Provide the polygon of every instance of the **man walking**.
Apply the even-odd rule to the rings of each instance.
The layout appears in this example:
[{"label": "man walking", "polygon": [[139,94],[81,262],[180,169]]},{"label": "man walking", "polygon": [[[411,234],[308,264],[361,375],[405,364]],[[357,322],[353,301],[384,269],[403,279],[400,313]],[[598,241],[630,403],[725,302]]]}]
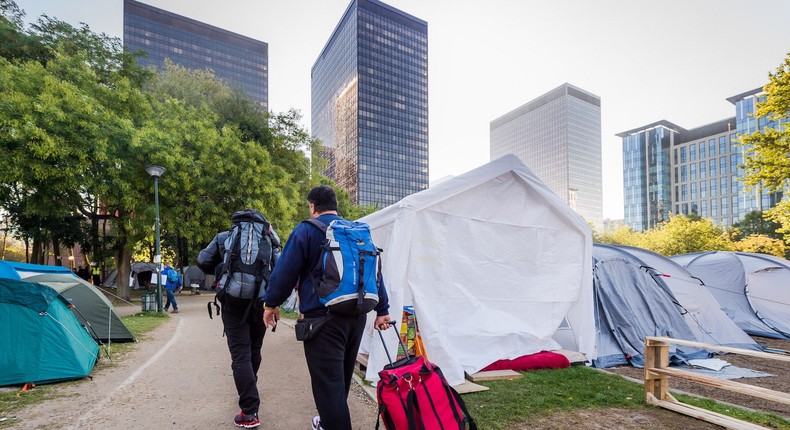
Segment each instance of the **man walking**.
[{"label": "man walking", "polygon": [[164,311],[167,312],[172,302],[173,309],[172,313],[179,313],[178,307],[174,292],[182,287],[181,278],[177,271],[169,265],[166,265],[162,272],[161,276],[166,280],[165,287],[167,298],[166,303],[164,307]]},{"label": "man walking", "polygon": [[[276,325],[277,308],[287,299],[295,285],[299,284],[300,311],[305,319],[316,318],[325,321],[316,335],[304,342],[305,356],[310,374],[313,396],[319,415],[312,419],[313,430],[351,430],[351,419],[347,401],[355,362],[366,323],[366,315],[328,314],[328,310],[319,300],[316,290],[315,280],[321,278],[311,273],[317,266],[326,237],[324,231],[304,221],[292,231],[277,266],[272,274],[269,287],[264,296],[264,322],[269,328]],[[326,226],[335,220],[342,220],[337,213],[337,201],[335,191],[329,186],[322,185],[312,189],[307,196],[311,217]],[[374,325],[376,329],[385,329],[389,320],[388,311],[389,305],[384,283],[380,280],[378,303],[375,308],[377,317]]]},{"label": "man walking", "polygon": [[205,273],[217,275],[217,300],[222,304],[221,315],[228,346],[231,355],[233,376],[239,398],[240,413],[234,417],[234,425],[238,427],[251,428],[261,425],[258,417],[260,398],[257,386],[257,373],[262,362],[261,350],[266,327],[262,324],[263,311],[261,296],[265,290],[272,268],[278,260],[280,239],[260,212],[252,208],[234,213],[231,218],[234,224],[231,230],[217,234],[206,248],[198,254],[197,266]]}]

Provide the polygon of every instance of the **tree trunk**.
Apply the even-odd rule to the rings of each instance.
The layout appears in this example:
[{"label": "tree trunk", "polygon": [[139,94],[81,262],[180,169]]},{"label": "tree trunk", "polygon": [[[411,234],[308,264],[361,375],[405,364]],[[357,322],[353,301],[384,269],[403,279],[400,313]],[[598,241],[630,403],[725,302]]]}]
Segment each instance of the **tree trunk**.
[{"label": "tree trunk", "polygon": [[30,258],[30,264],[42,264],[41,260],[42,246],[41,241],[35,238],[33,240],[32,250]]},{"label": "tree trunk", "polygon": [[57,239],[53,239],[52,242],[54,258],[54,265],[57,266],[62,266],[62,263],[61,250],[59,242]]},{"label": "tree trunk", "polygon": [[127,237],[126,232],[121,222],[118,223],[117,250],[116,255],[117,283],[117,295],[126,300],[130,300],[130,293],[129,278],[131,271],[131,251],[127,249]]}]

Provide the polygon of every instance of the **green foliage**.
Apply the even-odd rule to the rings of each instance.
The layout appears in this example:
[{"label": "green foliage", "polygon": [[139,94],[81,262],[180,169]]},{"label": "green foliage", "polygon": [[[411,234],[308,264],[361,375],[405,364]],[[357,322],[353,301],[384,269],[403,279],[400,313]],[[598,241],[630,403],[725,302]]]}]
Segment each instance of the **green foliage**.
[{"label": "green foliage", "polygon": [[[790,52],[784,59],[782,63],[774,72],[769,74],[769,82],[764,88],[766,95],[765,99],[757,104],[756,117],[763,117],[778,123],[777,128],[766,128],[749,135],[739,136],[745,151],[744,166],[745,170],[744,183],[749,186],[759,186],[771,191],[781,191],[790,184],[790,107]],[[790,243],[790,204],[785,200],[767,212],[768,219],[781,224],[786,242]]]},{"label": "green foliage", "polygon": [[760,184],[770,190],[781,190],[788,182],[790,175],[790,130],[787,126],[787,118],[790,111],[790,54],[788,54],[781,65],[774,72],[769,74],[769,82],[764,88],[767,97],[757,105],[756,117],[764,117],[773,121],[785,121],[777,128],[766,128],[749,135],[739,136],[746,150],[745,163],[745,175],[744,182],[748,185],[754,186]]},{"label": "green foliage", "polygon": [[[159,182],[161,228],[165,245],[176,252],[184,263],[221,230],[229,227],[229,214],[248,207],[260,210],[284,238],[300,220],[308,217],[304,198],[312,185],[324,179],[314,174],[319,162],[312,162],[306,154],[318,146],[300,124],[301,117],[296,110],[270,115],[239,90],[232,90],[208,71],[193,71],[168,63],[164,71],[144,70],[135,64],[135,56],[123,50],[120,39],[93,33],[87,25],[75,27],[44,15],[27,31],[22,28],[23,13],[11,0],[0,1],[0,111],[0,206],[10,214],[11,227],[24,237],[34,239],[34,251],[40,243],[70,244],[78,241],[99,262],[114,248],[119,265],[127,264],[131,253],[150,240],[154,220],[153,181],[143,166],[156,163],[168,169]],[[339,193],[343,213],[352,220],[373,210],[351,206],[347,194]],[[99,237],[99,219],[109,218],[112,225],[108,235]],[[128,297],[123,285],[119,295]]]},{"label": "green foliage", "polygon": [[733,226],[737,231],[734,239],[741,239],[753,235],[762,235],[777,239],[781,239],[782,235],[778,232],[781,228],[781,224],[767,219],[765,214],[760,211],[753,211],[746,214],[740,222],[734,224]]},{"label": "green foliage", "polygon": [[732,250],[732,244],[725,232],[719,227],[714,225],[711,219],[703,219],[699,221],[694,221],[683,215],[670,215],[670,220],[644,233],[641,247],[666,256],[695,252],[717,250]]}]

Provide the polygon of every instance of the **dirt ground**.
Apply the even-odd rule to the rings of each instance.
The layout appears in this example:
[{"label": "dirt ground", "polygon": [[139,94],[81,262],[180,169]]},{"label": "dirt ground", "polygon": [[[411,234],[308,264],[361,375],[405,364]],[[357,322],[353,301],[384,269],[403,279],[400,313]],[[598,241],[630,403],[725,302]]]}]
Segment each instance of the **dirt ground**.
[{"label": "dirt ground", "polygon": [[[207,318],[206,303],[214,296],[181,294],[178,298],[181,313],[172,315],[168,322],[149,334],[124,357],[115,357],[115,364],[109,366],[106,358],[95,368],[92,380],[53,385],[58,397],[16,413],[16,424],[9,428],[30,429],[56,428],[67,429],[212,429],[233,428],[232,417],[238,412],[228,353],[220,320]],[[301,344],[295,340],[292,328],[282,323],[276,333],[266,333],[263,351],[264,357],[258,384],[262,393],[261,430],[308,429],[311,417],[316,414]],[[635,409],[576,410],[533,419],[513,428],[517,430],[536,429],[678,429],[716,429],[720,427],[659,408],[648,407]],[[758,365],[752,357],[740,362],[733,354],[723,358],[736,365],[775,374],[773,378],[751,378],[748,383],[786,392],[790,384],[790,372],[773,363]],[[356,383],[349,399],[354,429],[374,429],[376,420],[376,405]],[[765,402],[742,399],[730,394],[721,394],[722,390],[707,390],[701,385],[687,386],[680,381],[670,387],[757,409],[767,410],[790,416],[787,408],[768,407]],[[613,373],[641,379],[643,370],[626,367],[612,369]],[[762,338],[773,348],[789,350],[790,344]],[[120,314],[132,314],[139,311],[139,306],[116,307]],[[486,429],[485,423],[479,423],[481,430]]]}]

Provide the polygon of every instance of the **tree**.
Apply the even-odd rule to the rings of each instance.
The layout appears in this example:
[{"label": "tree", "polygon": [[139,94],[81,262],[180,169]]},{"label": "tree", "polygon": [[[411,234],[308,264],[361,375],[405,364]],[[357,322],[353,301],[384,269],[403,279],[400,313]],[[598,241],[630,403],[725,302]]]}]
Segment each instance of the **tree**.
[{"label": "tree", "polygon": [[643,233],[642,247],[666,256],[695,252],[717,250],[730,250],[732,245],[725,232],[719,227],[715,226],[710,219],[703,219],[699,221],[693,221],[683,215],[671,215],[669,220]]},{"label": "tree", "polygon": [[786,246],[782,240],[769,237],[765,235],[757,234],[750,235],[738,241],[733,243],[733,250],[737,251],[759,253],[769,254],[779,257],[784,258],[786,254]]},{"label": "tree", "polygon": [[740,222],[733,224],[733,226],[737,231],[734,239],[738,240],[753,235],[762,235],[776,239],[781,239],[782,235],[777,231],[781,228],[781,224],[778,223],[765,218],[763,211],[753,211],[746,214]]},{"label": "tree", "polygon": [[[790,182],[790,131],[788,115],[790,111],[790,52],[781,64],[773,73],[769,73],[769,82],[764,88],[766,98],[758,103],[755,116],[775,122],[775,127],[766,127],[751,134],[739,136],[745,150],[744,166],[745,170],[744,183],[750,187],[760,186],[771,192],[784,190]],[[786,241],[790,239],[790,202],[786,199],[766,212],[767,218],[782,225],[781,232],[785,234]]]},{"label": "tree", "polygon": [[621,245],[634,246],[639,247],[642,242],[642,234],[638,232],[634,232],[629,226],[621,226],[615,229],[608,229],[599,233],[593,230],[593,239],[595,243]]}]

